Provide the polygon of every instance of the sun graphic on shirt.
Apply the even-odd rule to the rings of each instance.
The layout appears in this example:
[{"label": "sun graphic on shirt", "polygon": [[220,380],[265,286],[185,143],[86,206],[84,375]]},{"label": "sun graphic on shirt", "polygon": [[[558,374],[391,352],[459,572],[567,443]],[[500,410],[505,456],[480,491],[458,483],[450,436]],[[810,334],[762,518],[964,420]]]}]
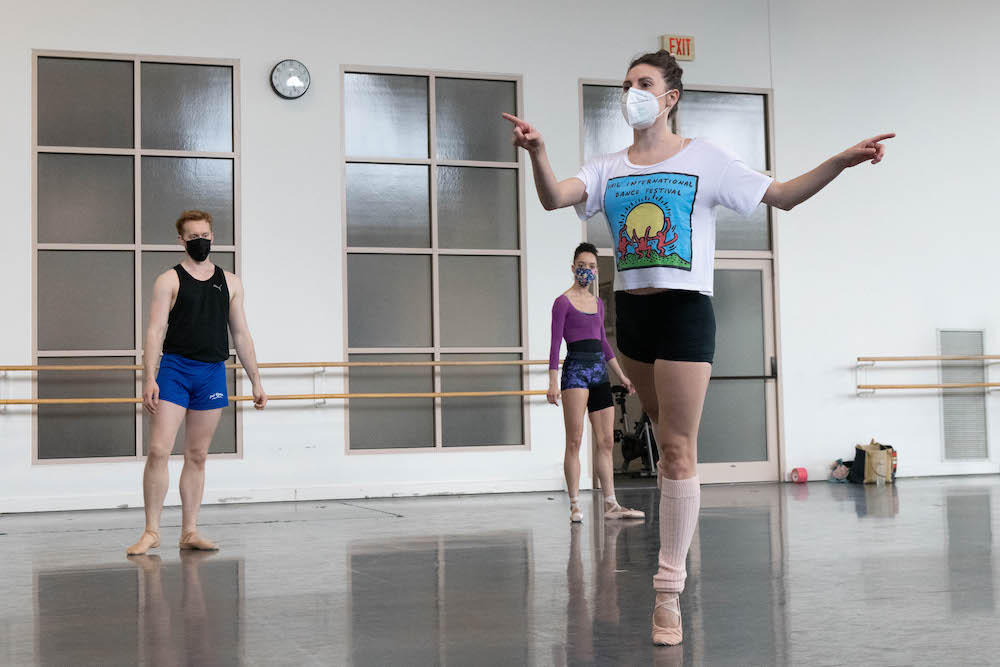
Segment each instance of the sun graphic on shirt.
[{"label": "sun graphic on shirt", "polygon": [[657,204],[646,202],[636,206],[627,214],[625,222],[625,230],[630,238],[644,238],[649,228],[649,235],[653,236],[663,229],[665,218],[665,213]]}]

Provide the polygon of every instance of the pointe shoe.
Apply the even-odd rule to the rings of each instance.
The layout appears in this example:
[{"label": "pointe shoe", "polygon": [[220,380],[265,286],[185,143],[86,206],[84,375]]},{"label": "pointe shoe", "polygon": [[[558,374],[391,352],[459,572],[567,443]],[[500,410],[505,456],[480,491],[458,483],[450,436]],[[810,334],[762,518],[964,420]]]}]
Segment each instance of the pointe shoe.
[{"label": "pointe shoe", "polygon": [[179,549],[184,550],[216,551],[220,549],[216,544],[202,537],[196,532],[183,533],[179,543]]},{"label": "pointe shoe", "polygon": [[604,519],[644,519],[646,514],[642,511],[623,507],[617,504],[609,508],[607,504],[605,504],[605,508]]},{"label": "pointe shoe", "polygon": [[[662,593],[657,593],[652,620],[652,631],[651,636],[654,644],[660,646],[674,646],[680,644],[683,638],[682,623],[678,594]],[[676,625],[657,625],[657,612],[660,608],[664,610],[670,621],[676,619]]]},{"label": "pointe shoe", "polygon": [[[142,555],[152,548],[156,548],[160,546],[160,537],[157,531],[146,530],[143,534],[138,542],[127,549],[127,555]],[[148,535],[151,539],[147,539]]]},{"label": "pointe shoe", "polygon": [[572,523],[578,523],[582,522],[583,518],[583,513],[578,504],[571,504],[571,514],[570,519]]}]

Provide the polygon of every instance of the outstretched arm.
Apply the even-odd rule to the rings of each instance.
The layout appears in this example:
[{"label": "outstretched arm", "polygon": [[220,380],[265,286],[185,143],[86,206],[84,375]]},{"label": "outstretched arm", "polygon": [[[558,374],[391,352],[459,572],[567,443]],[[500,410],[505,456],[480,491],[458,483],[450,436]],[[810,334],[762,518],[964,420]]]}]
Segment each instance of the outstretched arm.
[{"label": "outstretched arm", "polygon": [[845,169],[870,161],[873,165],[878,163],[884,158],[885,146],[880,142],[896,137],[895,133],[886,133],[866,140],[829,159],[814,169],[796,178],[786,182],[773,181],[763,197],[764,203],[787,211],[809,199],[829,184]]},{"label": "outstretched arm", "polygon": [[248,326],[244,309],[244,293],[242,284],[238,277],[231,275],[232,292],[229,315],[229,325],[238,358],[251,382],[255,408],[261,410],[266,406],[268,398],[262,387],[259,374],[254,344]]},{"label": "outstretched arm", "polygon": [[513,133],[513,143],[527,151],[531,159],[534,180],[540,201],[546,210],[553,210],[570,206],[586,201],[587,194],[584,183],[575,177],[561,181],[557,180],[549,162],[541,134],[528,123],[508,113],[504,113],[502,117],[514,124]]}]

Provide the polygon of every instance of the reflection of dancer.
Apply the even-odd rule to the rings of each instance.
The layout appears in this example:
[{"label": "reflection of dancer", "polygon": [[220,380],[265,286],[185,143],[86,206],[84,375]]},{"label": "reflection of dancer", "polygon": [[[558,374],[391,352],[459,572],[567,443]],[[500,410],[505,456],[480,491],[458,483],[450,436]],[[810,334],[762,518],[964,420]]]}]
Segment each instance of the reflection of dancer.
[{"label": "reflection of dancer", "polygon": [[195,664],[218,664],[215,648],[217,639],[210,631],[208,613],[203,584],[200,578],[200,566],[203,560],[214,557],[215,554],[203,551],[186,550],[181,552],[182,603],[184,651],[186,660],[179,660],[173,638],[170,602],[165,593],[163,563],[159,556],[137,555],[128,559],[140,569],[143,580],[143,605],[138,612],[142,629],[142,645],[145,661],[154,665]]},{"label": "reflection of dancer", "polygon": [[194,550],[186,550],[181,553],[183,591],[182,600],[185,634],[185,651],[187,658],[187,664],[200,664],[207,665],[218,664],[216,653],[219,638],[209,631],[209,618],[203,584],[199,574],[202,561],[215,557],[213,553]]},{"label": "reflection of dancer", "polygon": [[170,665],[179,664],[172,639],[170,606],[164,590],[162,562],[159,556],[138,555],[128,559],[140,569],[143,582],[144,604],[137,612],[142,630],[141,636],[144,662],[155,665]]},{"label": "reflection of dancer", "polygon": [[585,413],[589,412],[597,443],[596,470],[604,496],[603,512],[606,519],[642,518],[646,515],[640,511],[621,507],[615,497],[612,456],[614,408],[607,366],[612,368],[630,393],[635,392],[631,382],[622,372],[606,339],[603,302],[587,289],[597,278],[597,250],[592,244],[582,243],[575,251],[573,269],[575,279],[573,286],[557,299],[553,305],[548,400],[558,406],[560,392],[556,387],[560,349],[563,338],[567,341],[567,352],[560,384],[566,431],[566,448],[564,458],[564,469],[571,506],[571,522],[582,522],[583,516],[578,497],[580,472],[579,451],[583,434]]},{"label": "reflection of dancer", "polygon": [[594,644],[593,627],[587,598],[583,564],[580,545],[582,526],[574,525],[571,530],[570,552],[567,567],[568,596],[567,601],[567,626],[566,649],[570,664],[590,664],[594,659]]},{"label": "reflection of dancer", "polygon": [[[228,404],[225,362],[229,357],[227,324],[239,358],[252,382],[255,408],[263,409],[267,402],[258,374],[255,350],[243,309],[244,290],[240,278],[211,263],[209,256],[213,235],[211,214],[200,211],[186,211],[176,223],[179,243],[187,250],[187,256],[181,263],[158,277],[154,285],[144,352],[144,407],[151,415],[151,438],[143,479],[146,526],[140,540],[126,551],[130,555],[141,554],[160,545],[160,519],[169,481],[168,462],[180,424],[185,423],[184,464],[180,479],[182,510],[181,549],[215,550],[217,546],[197,533],[197,524],[204,488],[206,458],[223,410]],[[154,372],[159,361],[159,374]]]},{"label": "reflection of dancer", "polygon": [[661,229],[668,216],[678,238],[669,254],[617,254],[616,286],[617,342],[630,378],[634,381],[644,409],[652,421],[660,453],[660,547],[658,572],[653,580],[656,598],[652,622],[654,644],[677,644],[683,639],[679,600],[686,579],[685,560],[697,522],[701,491],[697,475],[697,436],[715,349],[715,321],[711,301],[715,248],[715,209],[718,204],[748,216],[762,203],[788,210],[812,197],[847,168],[884,159],[886,133],[858,143],[796,179],[782,183],[753,170],[735,156],[703,139],[685,139],[673,133],[668,122],[682,96],[681,69],[667,50],[644,55],[631,62],[623,87],[622,112],[635,134],[630,148],[587,162],[575,178],[557,181],[547,158],[542,135],[528,123],[505,114],[514,125],[514,143],[530,152],[538,197],[547,211],[574,205],[583,220],[603,211],[615,239],[621,230]]},{"label": "reflection of dancer", "polygon": [[618,634],[621,621],[621,613],[617,583],[617,543],[621,531],[631,525],[642,527],[645,521],[608,521],[604,523],[604,539],[599,559],[594,569],[595,590],[593,615],[588,601],[581,542],[585,534],[579,524],[571,527],[570,551],[567,563],[567,625],[565,653],[556,653],[556,664],[625,664],[629,658],[635,658],[634,651],[615,641],[608,642],[608,638]]}]

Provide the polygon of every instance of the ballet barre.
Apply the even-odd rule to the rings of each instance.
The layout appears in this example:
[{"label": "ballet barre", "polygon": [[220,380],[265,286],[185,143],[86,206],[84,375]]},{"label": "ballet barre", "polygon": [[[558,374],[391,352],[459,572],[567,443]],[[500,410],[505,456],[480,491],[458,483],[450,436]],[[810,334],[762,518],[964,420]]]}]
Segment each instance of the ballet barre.
[{"label": "ballet barre", "polygon": [[985,389],[989,391],[1000,388],[1000,382],[956,383],[918,383],[896,384],[876,384],[862,381],[862,376],[867,380],[868,370],[874,367],[876,363],[938,362],[974,361],[987,362],[1000,360],[1000,355],[913,355],[909,356],[858,356],[855,370],[856,378],[856,392],[858,396],[872,396],[876,391],[911,390],[948,390],[971,389]]},{"label": "ballet barre", "polygon": [[[258,364],[258,369],[307,368],[353,368],[376,367],[446,367],[467,366],[471,367],[482,366],[528,366],[549,364],[548,360],[501,360],[496,361],[423,361],[401,362],[275,362]],[[77,371],[142,371],[144,366],[138,365],[9,365],[0,367],[0,372]],[[226,364],[226,369],[243,369],[242,365],[238,363]]]},{"label": "ballet barre", "polygon": [[[391,393],[341,393],[319,394],[293,394],[268,396],[268,401],[299,400],[326,400],[375,399],[462,398],[516,396],[544,396],[547,392],[543,390],[519,390],[513,391],[447,392]],[[123,398],[77,398],[55,399],[0,399],[0,405],[78,405],[101,404],[139,404],[143,402],[143,397],[127,397]],[[228,399],[232,402],[254,401],[254,396],[235,396]]]},{"label": "ballet barre", "polygon": [[[268,401],[303,400],[313,400],[319,405],[328,400],[379,399],[478,398],[482,397],[537,396],[547,395],[545,390],[499,390],[495,391],[393,393],[331,393],[321,392],[269,396]],[[454,367],[529,366],[547,365],[549,360],[504,360],[500,361],[436,361],[384,362],[274,362],[257,364],[259,369],[279,369],[286,368],[317,369],[316,374],[322,374],[329,368]],[[0,407],[11,405],[82,405],[108,404],[138,404],[143,402],[143,397],[20,399],[7,399],[5,391],[0,397]],[[143,371],[142,365],[92,365],[12,365],[0,366],[0,379],[13,372],[66,371]],[[253,396],[233,396],[229,401],[236,402],[254,401]],[[240,363],[226,364],[226,369],[243,369]]]}]

